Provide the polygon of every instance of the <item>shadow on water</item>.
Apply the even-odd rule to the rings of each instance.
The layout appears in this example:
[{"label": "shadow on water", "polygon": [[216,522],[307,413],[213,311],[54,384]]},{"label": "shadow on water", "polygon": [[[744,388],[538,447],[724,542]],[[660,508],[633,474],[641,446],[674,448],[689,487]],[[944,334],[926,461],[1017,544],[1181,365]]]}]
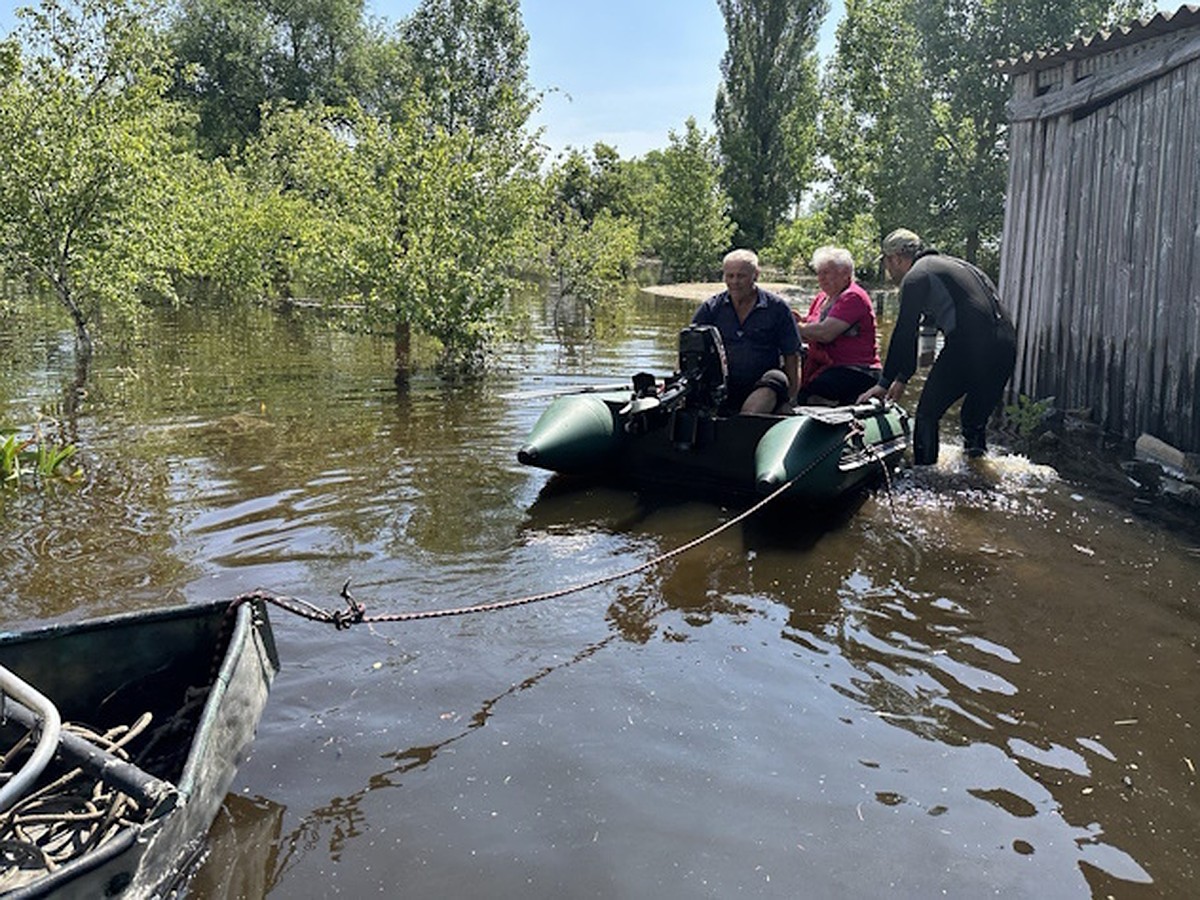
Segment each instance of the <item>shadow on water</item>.
[{"label": "shadow on water", "polygon": [[[583,477],[556,474],[550,476],[529,508],[525,527],[534,530],[568,530],[584,528],[603,528],[615,534],[622,533],[671,510],[688,509],[693,504],[710,507],[715,515],[726,520],[748,512],[758,502],[741,496],[708,498],[698,501],[681,495],[679,490],[632,489]],[[827,533],[846,527],[872,491],[860,490],[820,506],[797,505],[781,497],[751,513],[739,524],[738,530],[746,549],[762,548],[808,550]],[[703,538],[704,532],[697,532],[691,540]]]},{"label": "shadow on water", "polygon": [[[482,702],[477,710],[468,716],[456,715],[443,717],[455,730],[435,743],[382,752],[388,767],[372,773],[358,791],[329,798],[327,802],[309,811],[287,834],[281,834],[282,808],[268,802],[253,804],[231,795],[223,812],[235,816],[239,810],[261,810],[263,814],[254,817],[260,829],[270,829],[270,835],[254,845],[255,855],[226,844],[224,822],[218,822],[210,841],[215,846],[190,886],[193,900],[265,896],[268,889],[277,886],[312,847],[326,843],[331,858],[336,861],[349,843],[370,829],[370,817],[362,808],[366,801],[378,802],[380,791],[403,788],[405,775],[429,767],[442,753],[453,752],[454,746],[487,725],[497,706],[507,698],[535,687],[547,677],[590,658],[613,640],[612,635],[576,653],[566,661],[543,668],[499,694]],[[242,878],[270,877],[261,890],[239,888],[231,893],[229,867],[232,862]],[[239,828],[244,839],[247,827]]]}]

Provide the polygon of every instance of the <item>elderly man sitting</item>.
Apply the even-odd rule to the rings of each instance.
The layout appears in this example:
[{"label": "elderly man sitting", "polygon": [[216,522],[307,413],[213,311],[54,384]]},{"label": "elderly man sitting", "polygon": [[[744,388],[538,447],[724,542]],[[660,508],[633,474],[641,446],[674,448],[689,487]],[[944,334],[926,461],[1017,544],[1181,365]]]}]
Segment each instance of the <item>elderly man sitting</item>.
[{"label": "elderly man sitting", "polygon": [[726,290],[706,300],[693,315],[692,325],[714,325],[721,334],[728,365],[728,392],[722,411],[748,413],[783,413],[791,411],[799,386],[799,360],[800,338],[792,312],[784,299],[757,286],[759,267],[757,255],[749,250],[737,249],[724,256],[722,270]]}]

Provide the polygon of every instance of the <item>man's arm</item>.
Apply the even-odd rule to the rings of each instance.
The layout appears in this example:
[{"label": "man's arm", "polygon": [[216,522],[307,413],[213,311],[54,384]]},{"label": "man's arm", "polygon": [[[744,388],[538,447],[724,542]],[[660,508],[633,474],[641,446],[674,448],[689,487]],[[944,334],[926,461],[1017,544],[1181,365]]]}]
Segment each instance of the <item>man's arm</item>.
[{"label": "man's arm", "polygon": [[888,388],[897,380],[905,383],[910,379],[917,369],[917,339],[922,311],[924,306],[921,286],[907,278],[900,288],[898,317],[889,343],[880,384]]}]

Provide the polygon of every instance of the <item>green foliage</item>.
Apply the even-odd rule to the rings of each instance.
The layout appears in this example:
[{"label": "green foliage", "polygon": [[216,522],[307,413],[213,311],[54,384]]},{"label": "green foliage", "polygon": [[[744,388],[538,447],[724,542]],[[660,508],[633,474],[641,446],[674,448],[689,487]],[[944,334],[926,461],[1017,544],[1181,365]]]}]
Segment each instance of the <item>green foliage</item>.
[{"label": "green foliage", "polygon": [[573,297],[593,307],[606,297],[614,295],[630,278],[637,259],[642,227],[626,213],[633,209],[631,182],[627,176],[630,168],[611,147],[598,142],[593,150],[594,161],[584,152],[570,149],[549,171],[544,182],[549,196],[545,242],[551,274],[557,283],[560,295]]},{"label": "green foliage", "polygon": [[223,160],[208,162],[193,156],[180,159],[180,169],[188,173],[190,190],[175,208],[174,216],[181,236],[181,249],[176,258],[176,276],[188,284],[188,294],[232,300],[270,300],[293,296],[301,249],[301,237],[320,228],[304,201],[277,187],[248,176],[245,168],[231,172]]},{"label": "green foliage", "polygon": [[723,162],[723,183],[731,199],[737,246],[759,249],[769,242],[779,221],[813,178],[816,143],[817,97],[816,35],[829,7],[827,0],[717,0],[725,21],[728,48],[721,62],[722,79],[714,115]]},{"label": "green foliage", "polygon": [[[516,3],[503,0],[424,2],[407,29],[429,98],[396,74],[407,70],[410,50],[379,40],[363,21],[363,0],[179,0],[166,31],[156,31],[162,6],[152,0],[43,0],[41,9],[28,13],[21,37],[0,47],[0,253],[8,272],[39,277],[58,294],[87,350],[95,322],[135,324],[144,299],[176,299],[178,288],[223,299],[273,299],[308,292],[341,308],[357,305],[366,321],[435,338],[448,371],[475,366],[498,327],[516,275],[535,255],[533,236],[542,211],[538,147],[523,125],[534,105],[525,80],[525,37]],[[627,244],[625,233],[606,221],[599,233],[614,239],[613,252]],[[176,64],[162,35],[184,55]],[[598,272],[612,269],[598,253]]]},{"label": "green foliage", "polygon": [[813,253],[819,247],[832,244],[849,249],[855,261],[856,276],[859,280],[871,275],[876,268],[875,260],[878,255],[878,226],[870,213],[860,213],[849,220],[837,223],[827,208],[818,208],[777,228],[774,242],[760,254],[764,263],[780,270],[795,273],[806,272]]},{"label": "green foliage", "polygon": [[1020,394],[1016,403],[1006,406],[1004,411],[1007,425],[1026,449],[1044,426],[1055,402],[1053,397],[1040,400],[1034,400],[1024,394]]},{"label": "green foliage", "polygon": [[364,20],[364,0],[175,0],[167,32],[175,63],[172,94],[197,114],[196,142],[207,157],[223,156],[242,147],[261,127],[263,105],[281,103],[338,106],[353,100],[380,114],[395,110],[395,99],[404,97],[410,77],[407,53],[401,44]]},{"label": "green foliage", "polygon": [[683,281],[709,277],[729,243],[734,227],[728,216],[728,198],[720,186],[720,170],[714,138],[705,134],[693,118],[688,118],[683,134],[672,130],[669,134],[670,145],[663,152],[648,154],[647,163],[654,174],[655,188],[650,204],[649,242],[659,251],[665,267],[674,279]]},{"label": "green foliage", "polygon": [[26,450],[30,443],[29,439],[22,439],[10,433],[0,445],[0,478],[6,483],[18,480],[21,475],[21,454]]},{"label": "green foliage", "polygon": [[519,0],[423,0],[401,28],[401,36],[411,56],[414,79],[427,102],[429,121],[451,133],[463,129],[483,137],[523,128],[536,105],[527,78],[528,35],[521,20]]},{"label": "green foliage", "polygon": [[[273,264],[283,269],[286,277],[336,305],[358,307],[366,323],[387,327],[404,326],[434,338],[440,344],[444,371],[470,371],[481,363],[522,265],[534,257],[533,241],[542,197],[532,139],[520,131],[478,137],[466,130],[425,129],[427,110],[415,104],[401,121],[380,120],[356,108],[333,110],[280,108],[269,113],[259,138],[248,145],[241,173],[267,207],[286,210],[288,227],[264,235],[274,241]],[[271,195],[271,185],[285,186]]]},{"label": "green foliage", "polygon": [[590,226],[599,213],[606,211],[614,216],[636,224],[640,251],[646,254],[657,252],[652,225],[652,220],[661,201],[663,188],[660,182],[662,151],[655,151],[641,159],[622,160],[615,148],[597,141],[590,153],[571,148],[552,166],[545,180],[550,197],[549,202],[554,210],[570,209],[577,213],[585,225]]},{"label": "green foliage", "polygon": [[402,253],[396,261],[396,280],[380,289],[374,299],[395,316],[437,339],[444,346],[443,365],[450,370],[476,369],[497,324],[497,317],[516,284],[521,265],[534,257],[533,237],[540,192],[532,146],[523,145],[518,134],[498,135],[493,141],[477,144],[467,132],[438,132],[418,143],[409,136],[393,134],[392,140],[402,143],[415,164],[389,173],[404,203],[393,214]]},{"label": "green foliage", "polygon": [[1031,0],[847,0],[845,17],[838,29],[836,54],[825,76],[822,93],[822,150],[829,160],[833,218],[839,222],[865,210],[872,210],[883,234],[898,226],[910,227],[946,250],[977,260],[995,246],[1002,224],[1007,165],[1007,119],[1004,108],[1011,89],[993,61],[1092,32],[1116,15],[1127,13],[1131,5],[1082,0],[1052,4]]},{"label": "green foliage", "polygon": [[169,265],[177,249],[170,213],[177,185],[173,177],[179,114],[162,98],[167,84],[167,56],[147,24],[152,8],[141,0],[44,0],[39,10],[26,10],[21,31],[23,54],[11,43],[5,46],[0,98],[0,256],[9,272],[41,281],[53,291],[72,318],[82,348],[91,349],[90,325],[103,311],[113,319],[136,323],[139,299],[146,290],[170,294]]},{"label": "green foliage", "polygon": [[567,209],[552,229],[551,248],[551,264],[561,295],[573,297],[594,307],[616,293],[622,284],[629,282],[638,251],[638,230],[636,224],[605,209],[600,211],[589,225],[573,210]]}]

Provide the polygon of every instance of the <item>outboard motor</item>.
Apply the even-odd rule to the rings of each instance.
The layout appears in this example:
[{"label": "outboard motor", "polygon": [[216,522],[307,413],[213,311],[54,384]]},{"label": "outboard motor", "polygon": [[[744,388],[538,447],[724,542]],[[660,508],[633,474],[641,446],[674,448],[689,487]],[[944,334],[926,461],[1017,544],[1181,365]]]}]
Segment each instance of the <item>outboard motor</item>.
[{"label": "outboard motor", "polygon": [[673,443],[681,449],[689,448],[702,440],[712,426],[712,420],[726,396],[728,368],[722,340],[716,327],[710,325],[688,326],[681,331],[679,339],[679,373],[664,388],[664,395],[673,390],[682,392],[681,404],[672,411],[671,438]]},{"label": "outboard motor", "polygon": [[679,337],[679,373],[687,382],[688,389],[685,406],[714,413],[726,397],[728,368],[722,340],[718,328],[710,325],[693,325],[682,330]]}]

